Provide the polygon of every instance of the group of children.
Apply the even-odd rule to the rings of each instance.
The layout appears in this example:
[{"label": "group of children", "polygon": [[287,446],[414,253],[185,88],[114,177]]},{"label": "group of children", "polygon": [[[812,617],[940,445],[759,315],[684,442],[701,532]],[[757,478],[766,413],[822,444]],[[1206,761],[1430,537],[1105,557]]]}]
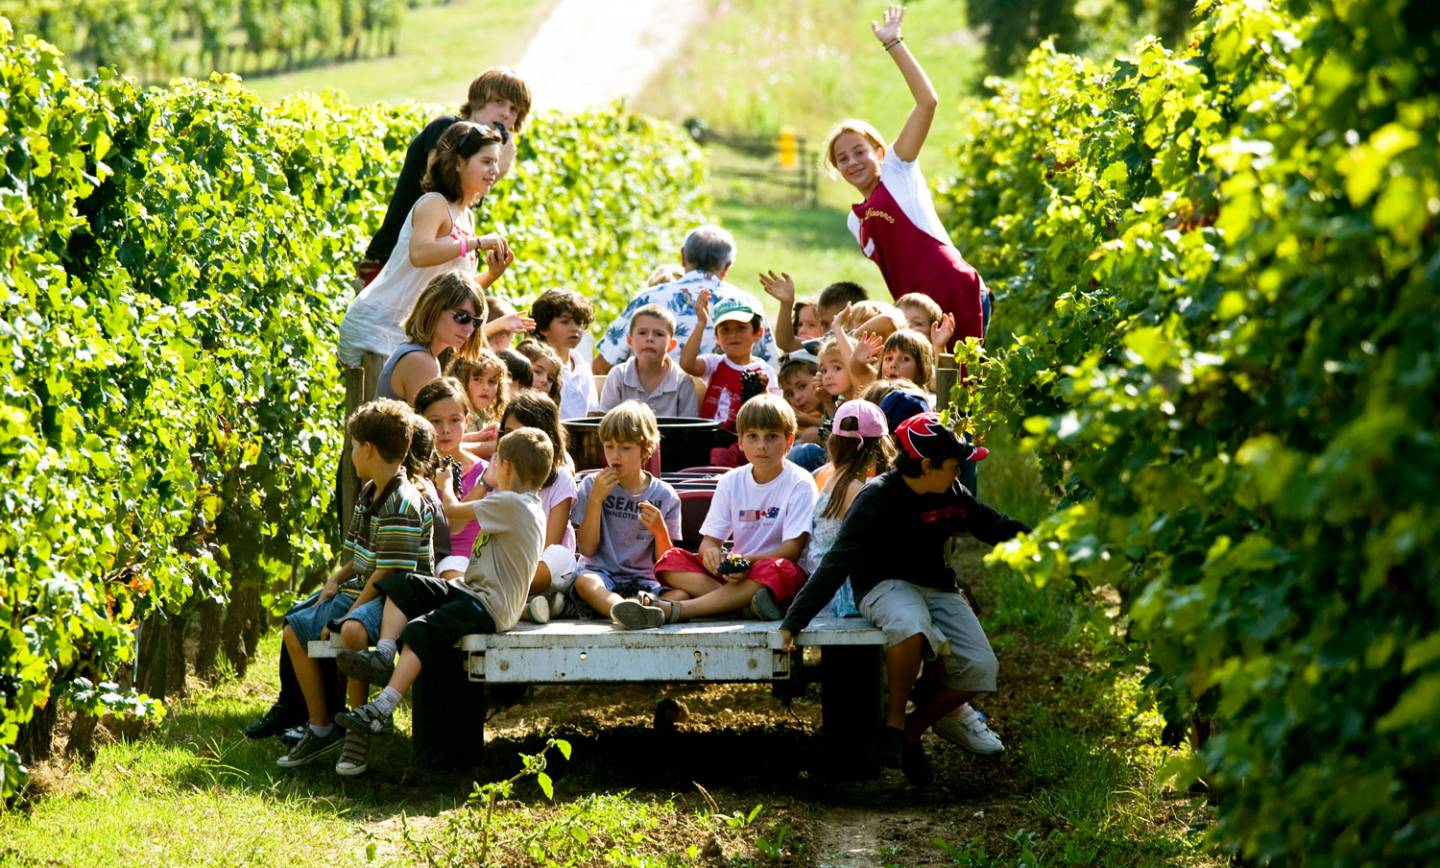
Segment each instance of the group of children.
[{"label": "group of children", "polygon": [[[393,711],[418,674],[466,634],[508,630],[523,618],[601,616],[626,629],[644,629],[692,618],[737,615],[780,621],[787,643],[823,608],[839,616],[859,612],[902,640],[893,645],[891,710],[879,757],[922,784],[930,777],[918,734],[929,728],[977,753],[1004,749],[967,699],[993,687],[994,657],[943,560],[942,538],[963,529],[992,542],[1025,529],[975,502],[969,491],[953,484],[961,463],[982,455],[937,422],[924,390],[933,369],[933,341],[898,344],[874,366],[874,350],[912,331],[897,321],[910,315],[923,327],[926,305],[868,306],[858,286],[832,285],[815,301],[794,302],[789,278],[766,279],[790,319],[782,340],[796,346],[773,380],[755,385],[747,375],[765,368],[748,351],[764,322],[744,304],[696,305],[700,323],[714,316],[721,353],[700,355],[693,333],[676,363],[673,317],[662,307],[640,309],[630,322],[631,359],[611,370],[601,391],[609,407],[598,426],[605,466],[576,480],[554,391],[563,399],[574,350],[591,318],[589,303],[574,293],[549,292],[532,306],[533,329],[545,340],[532,372],[554,361],[546,379],[517,387],[509,349],[492,347],[450,361],[443,376],[420,389],[412,406],[384,398],[365,404],[349,419],[350,457],[363,485],[345,540],[346,560],[320,591],[286,615],[285,650],[309,718],[280,766],[297,767],[338,751],[338,774],[365,772],[371,737],[391,731]],[[704,372],[710,380],[702,406],[728,401],[738,466],[720,476],[694,552],[681,549],[681,500],[672,485],[645,470],[661,442],[657,415],[694,415],[697,395],[689,372]],[[348,677],[344,711],[307,643],[337,631],[343,646],[336,663]],[[922,680],[935,698],[906,718],[905,703],[926,651],[934,655]],[[825,458],[814,474],[790,459],[808,428]],[[926,624],[932,597],[941,600],[945,621]],[[839,370],[815,365],[805,354],[827,361],[844,352]],[[804,345],[827,327],[831,332],[814,354]],[[877,515],[870,490],[890,492]],[[513,312],[496,311],[522,329],[531,325]],[[886,560],[903,550],[905,569]],[[845,325],[868,329],[854,340]],[[887,539],[865,543],[879,529]]]},{"label": "group of children", "polygon": [[[341,324],[341,361],[366,366],[406,353],[392,321],[432,279],[471,281],[486,310],[451,311],[458,337],[482,330],[486,348],[428,346],[418,390],[365,403],[347,421],[351,461],[363,485],[345,536],[345,563],[285,617],[281,700],[246,732],[255,737],[278,734],[303,713],[306,720],[279,765],[292,768],[338,752],[337,773],[365,772],[371,737],[391,731],[393,711],[424,667],[438,664],[463,634],[507,631],[519,621],[595,615],[626,629],[652,628],[691,618],[740,614],[777,622],[787,648],[817,613],[862,614],[885,633],[890,696],[876,757],[922,786],[933,776],[919,738],[927,729],[978,754],[1004,749],[968,700],[995,687],[996,659],[944,556],[944,542],[960,531],[994,543],[1027,529],[974,499],[974,462],[985,455],[930,413],[937,356],[961,337],[983,337],[989,293],[944,237],[914,162],[934,110],[931,88],[900,38],[901,9],[893,6],[873,31],[905,75],[917,106],[890,152],[867,124],[844,121],[830,141],[828,161],[868,199],[850,227],[898,299],[885,305],[854,283],[833,283],[814,297],[799,297],[789,274],[762,273],[759,287],[779,302],[779,315],[769,327],[755,297],[722,282],[733,260],[733,237],[707,226],[687,236],[681,268],[658,268],[648,282],[668,304],[633,302],[606,334],[602,354],[587,342],[594,308],[578,291],[554,288],[533,300],[527,317],[486,292],[514,259],[503,236],[476,234],[471,207],[509,170],[530,100],[528,88],[509,70],[492,70],[477,78],[459,115],[435,120],[412,143],[394,200],[360,275],[367,284]],[[718,477],[696,551],[681,549],[681,501],[674,487],[646,470],[660,444],[659,417],[698,417],[718,425],[710,464],[733,468]],[[604,466],[576,476],[561,420],[598,414]],[[307,643],[339,635],[346,696]],[[928,249],[946,267],[905,271],[905,253]]]}]

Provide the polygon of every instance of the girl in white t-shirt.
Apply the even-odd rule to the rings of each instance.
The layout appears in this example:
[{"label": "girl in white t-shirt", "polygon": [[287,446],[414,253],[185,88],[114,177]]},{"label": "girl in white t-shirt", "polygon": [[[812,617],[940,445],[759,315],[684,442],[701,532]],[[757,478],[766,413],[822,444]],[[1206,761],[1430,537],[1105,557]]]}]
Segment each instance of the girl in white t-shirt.
[{"label": "girl in white t-shirt", "polygon": [[917,161],[938,107],[938,97],[927,76],[904,43],[900,28],[905,9],[897,5],[888,8],[881,23],[872,23],[872,31],[902,73],[915,104],[896,140],[887,148],[875,126],[863,120],[842,120],[829,135],[826,160],[864,199],[853,206],[847,222],[865,255],[877,264],[894,298],[918,291],[934,299],[943,311],[954,316],[956,333],[951,339],[983,338],[982,296],[987,292],[979,275],[960,255],[937,215],[931,195]]},{"label": "girl in white t-shirt", "polygon": [[[749,463],[721,476],[701,531],[703,537],[698,554],[672,547],[656,564],[656,578],[667,588],[658,599],[642,599],[642,604],[658,607],[667,622],[744,611],[763,620],[779,620],[784,607],[806,581],[798,562],[808,542],[817,487],[809,473],[784,458],[794,441],[797,426],[793,410],[779,397],[764,393],[745,402],[736,420],[740,448]],[[724,550],[727,540],[734,543],[728,553]]]}]

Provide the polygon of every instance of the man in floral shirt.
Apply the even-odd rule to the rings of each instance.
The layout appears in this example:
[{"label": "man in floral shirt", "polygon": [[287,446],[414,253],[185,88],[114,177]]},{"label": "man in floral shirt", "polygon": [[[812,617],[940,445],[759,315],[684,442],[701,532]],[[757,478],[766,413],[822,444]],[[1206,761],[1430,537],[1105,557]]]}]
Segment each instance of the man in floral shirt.
[{"label": "man in floral shirt", "polygon": [[[676,349],[671,353],[678,363],[679,350],[697,325],[694,304],[701,290],[708,289],[711,294],[711,304],[715,307],[728,298],[742,301],[757,310],[763,310],[759,300],[751,293],[725,282],[724,278],[734,261],[736,245],[732,234],[718,226],[705,225],[690,231],[683,244],[681,262],[687,273],[677,281],[652,287],[639,293],[609,327],[596,347],[597,353],[591,364],[594,374],[602,374],[629,357],[630,351],[626,341],[632,313],[649,304],[658,304],[670,311],[676,319]],[[768,327],[752,351],[754,356],[774,367],[778,366],[780,355]],[[717,352],[712,325],[707,327],[700,349],[701,354]]]}]

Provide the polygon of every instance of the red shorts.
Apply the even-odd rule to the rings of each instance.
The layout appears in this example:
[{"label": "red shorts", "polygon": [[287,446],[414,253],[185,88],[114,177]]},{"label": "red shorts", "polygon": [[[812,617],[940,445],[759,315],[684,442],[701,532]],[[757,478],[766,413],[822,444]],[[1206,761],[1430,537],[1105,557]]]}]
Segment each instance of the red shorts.
[{"label": "red shorts", "polygon": [[[791,560],[779,558],[763,558],[753,562],[748,578],[770,589],[778,603],[792,599],[806,582],[806,574]],[[656,579],[663,585],[670,586],[666,579],[665,572],[691,572],[704,574],[723,581],[719,576],[706,569],[699,555],[674,546],[662,556],[655,566]]]}]

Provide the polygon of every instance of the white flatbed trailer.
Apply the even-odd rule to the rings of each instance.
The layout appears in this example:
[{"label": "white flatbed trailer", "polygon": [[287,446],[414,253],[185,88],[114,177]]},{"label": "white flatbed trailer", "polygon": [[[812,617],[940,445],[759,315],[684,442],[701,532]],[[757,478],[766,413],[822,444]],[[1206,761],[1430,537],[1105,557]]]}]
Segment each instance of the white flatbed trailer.
[{"label": "white flatbed trailer", "polygon": [[[777,622],[746,620],[697,620],[641,630],[627,630],[599,620],[556,620],[544,625],[522,622],[507,633],[466,635],[456,644],[457,667],[443,672],[423,672],[413,698],[416,760],[444,767],[476,763],[483,734],[484,684],[528,684],[793,682],[797,693],[809,679],[821,681],[822,729],[826,741],[838,750],[853,751],[879,724],[882,707],[881,680],[883,633],[861,618],[819,618],[815,619],[796,639],[797,646],[821,648],[818,677],[803,666],[800,652],[788,653],[781,648]],[[308,644],[311,658],[332,658],[341,650],[338,636]]]}]

